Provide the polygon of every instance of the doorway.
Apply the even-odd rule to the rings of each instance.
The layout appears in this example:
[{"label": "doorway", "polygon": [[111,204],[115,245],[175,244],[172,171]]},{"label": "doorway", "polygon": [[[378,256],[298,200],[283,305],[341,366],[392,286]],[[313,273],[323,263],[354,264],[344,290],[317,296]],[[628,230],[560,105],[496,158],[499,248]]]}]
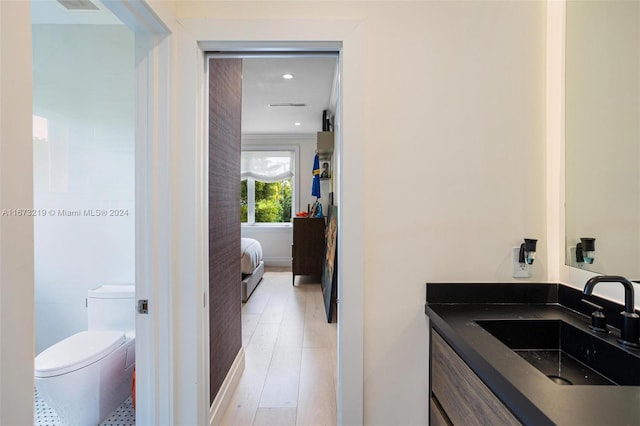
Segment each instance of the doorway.
[{"label": "doorway", "polygon": [[[259,173],[269,174],[268,170],[251,169],[248,175],[257,180],[246,187],[253,192],[242,202],[250,204],[242,216],[242,236],[256,238],[264,246],[264,256],[268,266],[288,267],[291,275],[292,218],[316,201],[321,201],[325,208],[325,213],[329,211],[330,199],[339,199],[333,197],[334,187],[339,180],[339,155],[333,155],[333,150],[323,152],[326,165],[333,163],[333,167],[322,176],[322,199],[318,193],[312,194],[314,154],[318,152],[318,132],[325,130],[323,119],[335,115],[339,99],[338,51],[300,51],[294,52],[223,52],[212,56],[216,60],[208,60],[209,64],[242,59],[242,150],[254,164],[273,167],[277,162],[281,169],[285,160],[291,177],[277,175],[287,182],[271,182],[269,177],[263,178]],[[261,178],[266,182],[259,187],[272,185],[288,189],[289,201],[284,210],[288,210],[285,215],[277,215],[264,208],[278,202],[253,193]],[[264,293],[281,271],[266,272],[262,287],[258,286],[256,293],[243,307],[254,306],[257,298],[264,299]],[[321,318],[326,323],[322,295],[318,293],[316,306],[321,308]],[[219,301],[211,300],[210,317],[217,318],[215,310]],[[284,404],[286,410],[296,403],[290,399],[275,404]],[[209,151],[209,177],[213,176],[210,167],[216,160]],[[209,182],[209,187],[217,188],[222,184],[218,175],[216,182]],[[337,350],[334,344],[331,365],[336,365]],[[219,87],[231,80],[226,78],[221,82],[210,83]],[[209,323],[212,330],[219,327],[219,320]],[[335,381],[332,392],[335,422]],[[222,297],[216,289],[210,298]],[[236,303],[235,296],[231,296],[233,300],[226,302],[225,306]],[[216,365],[212,358],[212,382]],[[209,223],[217,224],[216,217],[210,217]],[[213,91],[210,87],[207,91],[211,100]],[[289,356],[291,363],[296,364],[295,357]],[[243,380],[253,372],[245,371]],[[302,334],[300,334],[300,347],[298,351],[302,350]],[[220,112],[209,112],[217,118]],[[320,288],[319,277],[314,287]],[[246,328],[243,341],[248,341]],[[240,206],[240,194],[238,190],[237,199]],[[335,343],[335,324],[332,339]],[[223,155],[219,147],[213,148]],[[268,408],[274,401],[264,404]],[[305,291],[296,286],[294,290]],[[225,67],[215,65],[220,70]],[[243,405],[251,405],[250,400]],[[212,194],[210,189],[210,207]],[[324,245],[324,236],[320,244]]]},{"label": "doorway", "polygon": [[[73,402],[63,401],[54,392],[46,390],[54,380],[49,373],[40,372],[39,360],[66,344],[70,337],[87,330],[89,310],[86,301],[89,292],[104,285],[135,284],[135,34],[106,8],[83,14],[68,10],[60,2],[32,2],[33,76],[33,92],[34,208],[44,214],[34,218],[35,320],[36,389],[35,394],[35,425],[64,423],[66,411],[72,419],[81,413],[104,420],[112,414],[89,408],[95,401],[75,396]],[[135,423],[135,414],[131,402],[124,397],[122,401],[104,402],[110,412],[121,406],[119,416]],[[131,291],[129,318],[123,332],[135,333],[134,295]],[[132,360],[127,369],[122,371],[122,381],[129,377],[128,394],[131,390]],[[55,410],[67,404],[73,407],[81,399],[85,409]],[[50,365],[46,368],[68,368],[62,363],[75,362],[69,352],[69,360]],[[125,345],[134,346],[131,336]]]},{"label": "doorway", "polygon": [[[158,205],[152,186],[162,184],[150,171],[150,165],[159,158],[147,155],[150,146],[161,147],[169,141],[167,119],[168,105],[160,100],[167,94],[161,85],[150,92],[148,88],[167,78],[160,66],[149,67],[150,58],[165,58],[167,29],[146,2],[82,2],[82,6],[92,10],[68,11],[62,1],[33,1],[31,6],[34,64],[34,207],[45,214],[34,218],[35,258],[36,355],[63,339],[87,328],[86,296],[89,290],[104,284],[122,285],[135,283],[135,295],[145,300],[162,288],[171,275],[162,273],[162,279],[149,279],[159,269],[155,262],[166,253],[152,249],[148,231],[158,219],[145,213]],[[156,351],[159,334],[151,332],[159,326],[157,318],[166,314],[156,312],[140,318],[133,309],[135,302],[131,297],[131,316],[134,323],[133,330],[127,330],[127,339],[137,331],[136,347],[139,366],[136,388],[143,398],[138,398],[135,414],[131,408],[131,399],[124,400],[126,413],[120,412],[120,419],[133,425],[136,415],[141,424],[157,423],[159,400],[165,393],[157,366],[166,351]],[[131,378],[127,378],[129,392],[132,388]],[[55,419],[49,419],[49,424],[56,424]]]},{"label": "doorway", "polygon": [[[179,98],[178,119],[186,124],[179,129],[179,139],[196,143],[179,145],[179,160],[176,166],[178,195],[175,201],[184,213],[178,220],[183,237],[176,254],[185,266],[176,276],[181,282],[192,282],[196,285],[174,307],[185,328],[186,336],[179,341],[208,342],[208,309],[193,314],[193,308],[208,297],[207,267],[208,259],[205,237],[208,231],[206,176],[207,172],[206,105],[204,86],[205,52],[238,51],[260,51],[267,47],[281,51],[318,50],[339,50],[339,67],[341,71],[339,115],[349,126],[336,123],[336,148],[340,153],[340,199],[348,201],[342,204],[339,227],[344,230],[338,237],[339,282],[349,282],[348,286],[339,286],[338,316],[342,319],[338,327],[338,424],[363,424],[364,395],[364,284],[365,278],[364,211],[364,171],[363,154],[365,150],[364,112],[366,108],[362,80],[365,61],[364,28],[361,20],[326,19],[289,19],[234,20],[231,26],[226,19],[204,19],[194,18],[181,21],[187,30],[178,42]],[[192,407],[192,400],[197,408],[198,424],[205,423],[212,410],[208,402],[208,344],[180,353],[188,362],[181,362],[174,373],[188,398],[178,401],[179,407]],[[248,34],[254,41],[245,41]]]}]

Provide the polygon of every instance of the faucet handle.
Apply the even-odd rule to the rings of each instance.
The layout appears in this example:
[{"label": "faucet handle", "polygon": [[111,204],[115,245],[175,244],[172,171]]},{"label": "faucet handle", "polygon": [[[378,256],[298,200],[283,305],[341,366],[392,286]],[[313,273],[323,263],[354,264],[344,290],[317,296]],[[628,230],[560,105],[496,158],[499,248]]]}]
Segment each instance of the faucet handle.
[{"label": "faucet handle", "polygon": [[591,325],[589,326],[593,331],[600,332],[604,332],[608,333],[606,317],[603,311],[603,307],[585,299],[581,299],[581,301],[590,306],[596,308],[596,311],[592,312],[591,317]]},{"label": "faucet handle", "polygon": [[605,309],[601,306],[586,299],[581,299],[582,302],[592,307],[598,309],[596,310],[601,310]]},{"label": "faucet handle", "polygon": [[640,339],[640,316],[634,312],[634,314],[625,311],[621,312],[622,317],[621,336],[619,342],[624,345],[636,348],[640,348],[639,337]]}]

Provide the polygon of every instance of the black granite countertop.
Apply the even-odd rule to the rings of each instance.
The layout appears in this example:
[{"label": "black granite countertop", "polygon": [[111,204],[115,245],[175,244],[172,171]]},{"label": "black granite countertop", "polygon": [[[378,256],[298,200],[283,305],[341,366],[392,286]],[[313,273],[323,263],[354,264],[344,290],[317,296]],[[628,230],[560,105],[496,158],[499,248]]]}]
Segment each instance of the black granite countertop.
[{"label": "black granite countertop", "polygon": [[[525,360],[478,325],[476,320],[499,319],[541,319],[562,320],[578,328],[589,332],[591,307],[581,302],[582,293],[565,285],[553,284],[522,284],[516,283],[483,284],[429,283],[427,287],[427,303],[425,309],[432,325],[471,368],[524,425],[640,425],[640,386],[563,386],[555,383]],[[614,326],[622,306],[591,295],[590,300],[605,307],[605,312]],[[612,328],[612,334],[598,336],[616,345],[616,330]],[[639,357],[640,349],[624,349]]]}]

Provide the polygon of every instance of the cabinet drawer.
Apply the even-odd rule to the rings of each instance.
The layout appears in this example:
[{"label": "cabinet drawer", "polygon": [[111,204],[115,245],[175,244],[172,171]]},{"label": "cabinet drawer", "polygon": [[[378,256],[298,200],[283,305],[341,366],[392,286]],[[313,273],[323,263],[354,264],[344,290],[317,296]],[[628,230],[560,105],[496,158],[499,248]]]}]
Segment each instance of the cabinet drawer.
[{"label": "cabinet drawer", "polygon": [[454,425],[520,425],[518,421],[513,415],[480,379],[442,338],[439,334],[432,329],[431,334],[431,381],[432,391],[448,417]]}]

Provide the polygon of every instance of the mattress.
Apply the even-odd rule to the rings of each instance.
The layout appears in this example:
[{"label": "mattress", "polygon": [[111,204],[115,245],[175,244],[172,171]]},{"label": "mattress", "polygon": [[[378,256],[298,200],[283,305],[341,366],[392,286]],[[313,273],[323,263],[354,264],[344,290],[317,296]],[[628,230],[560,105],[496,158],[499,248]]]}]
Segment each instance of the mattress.
[{"label": "mattress", "polygon": [[242,274],[251,274],[259,265],[263,258],[263,253],[261,244],[257,240],[248,238],[241,238],[241,270]]}]

